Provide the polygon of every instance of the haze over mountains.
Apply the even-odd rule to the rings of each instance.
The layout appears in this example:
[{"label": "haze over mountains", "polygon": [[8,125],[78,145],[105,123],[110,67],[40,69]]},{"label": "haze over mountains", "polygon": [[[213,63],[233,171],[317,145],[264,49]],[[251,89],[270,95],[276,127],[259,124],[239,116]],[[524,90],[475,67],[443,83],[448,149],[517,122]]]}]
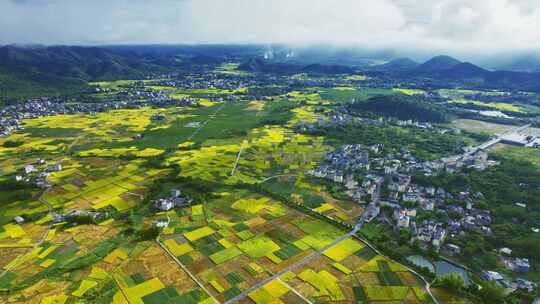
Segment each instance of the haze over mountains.
[{"label": "haze over mountains", "polygon": [[359,73],[387,73],[398,79],[422,79],[443,80],[457,85],[489,87],[536,91],[540,90],[540,75],[535,67],[540,65],[540,61],[535,56],[523,57],[511,62],[505,59],[505,66],[514,67],[514,71],[497,71],[489,70],[468,62],[464,62],[449,56],[440,55],[423,62],[418,62],[412,59],[398,56],[395,51],[359,51],[343,49],[331,52],[321,48],[305,49],[300,50],[283,46],[239,45],[189,45],[171,46],[150,45],[146,46],[113,46],[91,47],[69,46],[37,47],[26,47],[8,46],[0,47],[0,89],[6,91],[25,87],[54,89],[82,85],[88,81],[122,79],[139,79],[151,73],[171,72],[185,70],[192,70],[205,65],[215,65],[229,61],[241,62],[240,68],[246,71],[283,74],[304,73],[330,75],[350,73],[355,70]]}]

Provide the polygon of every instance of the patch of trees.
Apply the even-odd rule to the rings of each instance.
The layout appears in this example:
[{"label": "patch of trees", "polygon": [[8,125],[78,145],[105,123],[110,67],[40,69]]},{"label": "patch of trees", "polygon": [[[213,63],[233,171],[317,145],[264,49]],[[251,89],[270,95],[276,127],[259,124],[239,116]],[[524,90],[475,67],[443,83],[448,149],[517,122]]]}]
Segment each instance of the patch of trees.
[{"label": "patch of trees", "polygon": [[450,121],[450,116],[447,110],[439,105],[428,102],[423,97],[410,96],[406,96],[400,95],[376,96],[369,99],[367,101],[354,103],[348,106],[349,110],[354,113],[368,112],[376,116],[382,116],[396,118],[402,120],[410,120],[422,122],[444,123]]},{"label": "patch of trees", "polygon": [[6,192],[4,193],[0,193],[0,203],[4,203],[14,201],[21,201],[30,199],[33,195],[35,188],[31,185],[27,183],[23,182],[19,182],[14,180],[6,179],[8,180],[0,180],[0,192]]},{"label": "patch of trees", "polygon": [[275,63],[269,62],[256,58],[252,58],[239,65],[238,69],[244,71],[285,75],[291,75],[301,73],[306,73],[318,75],[328,75],[351,74],[355,71],[349,67],[340,65],[332,65],[312,64],[306,66],[282,63]]},{"label": "patch of trees", "polygon": [[436,132],[414,128],[406,128],[385,126],[381,127],[367,124],[352,124],[348,125],[340,125],[319,127],[313,130],[306,131],[307,134],[325,136],[329,144],[335,145],[348,144],[362,144],[366,145],[383,144],[386,150],[408,148],[418,158],[424,160],[429,160],[452,154],[458,153],[462,147],[467,145],[463,136],[448,134],[440,134]]},{"label": "patch of trees", "polygon": [[[473,193],[480,192],[484,195],[484,199],[477,199],[474,203],[474,208],[486,208],[491,211],[493,235],[486,235],[478,231],[471,231],[464,237],[451,241],[456,244],[462,246],[464,262],[475,270],[496,267],[499,260],[492,250],[504,247],[512,248],[516,256],[529,258],[533,267],[540,267],[540,235],[531,231],[531,227],[536,227],[540,221],[540,173],[530,162],[502,156],[498,156],[502,164],[481,172],[472,170],[468,170],[458,174],[445,174],[434,177],[427,177],[418,176],[414,177],[414,182],[423,185],[431,185],[444,188],[456,195],[460,192],[469,189]],[[515,206],[520,202],[526,203],[526,208]]]},{"label": "patch of trees", "polygon": [[25,143],[18,141],[8,140],[3,143],[3,147],[8,148],[15,148],[20,146],[24,144]]},{"label": "patch of trees", "polygon": [[284,87],[270,86],[266,86],[264,87],[249,87],[248,91],[250,95],[261,96],[276,96],[286,94],[288,91],[288,89]]}]

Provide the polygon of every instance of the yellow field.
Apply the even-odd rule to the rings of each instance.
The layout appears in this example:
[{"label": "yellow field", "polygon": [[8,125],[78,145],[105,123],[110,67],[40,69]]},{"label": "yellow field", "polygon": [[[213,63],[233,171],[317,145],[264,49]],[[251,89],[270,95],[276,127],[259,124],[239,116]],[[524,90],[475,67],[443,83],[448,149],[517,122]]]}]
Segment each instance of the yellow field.
[{"label": "yellow field", "polygon": [[337,262],[339,262],[358,251],[364,247],[364,245],[352,239],[348,239],[341,242],[335,246],[331,248],[324,251],[323,254],[328,257]]},{"label": "yellow field", "polygon": [[487,107],[492,108],[497,110],[515,112],[524,113],[525,111],[521,106],[508,103],[486,102],[479,101],[475,100],[461,99],[456,99],[458,100],[454,100],[451,102],[457,103],[466,104],[470,103],[475,105]]},{"label": "yellow field", "polygon": [[206,226],[190,232],[184,233],[184,236],[190,241],[195,241],[197,240],[213,234],[216,232],[211,228],[207,226]]}]

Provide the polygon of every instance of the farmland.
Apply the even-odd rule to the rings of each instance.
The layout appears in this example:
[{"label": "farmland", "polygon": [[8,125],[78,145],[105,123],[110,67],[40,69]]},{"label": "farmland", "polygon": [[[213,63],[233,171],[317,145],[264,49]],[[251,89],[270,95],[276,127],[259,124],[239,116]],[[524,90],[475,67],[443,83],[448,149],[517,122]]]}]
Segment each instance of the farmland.
[{"label": "farmland", "polygon": [[[323,115],[314,105],[339,103],[346,98],[366,98],[372,94],[392,92],[364,88],[358,92],[340,88],[317,93],[293,92],[270,101],[205,102],[198,106],[160,108],[120,109],[92,114],[76,114],[49,116],[24,120],[24,129],[0,140],[0,166],[2,179],[17,173],[22,167],[44,159],[63,168],[47,177],[52,186],[44,189],[30,187],[13,192],[1,190],[0,231],[0,299],[10,303],[209,303],[233,301],[244,303],[358,302],[403,301],[410,303],[425,303],[429,301],[421,280],[402,266],[376,253],[355,235],[347,235],[363,210],[361,206],[337,194],[340,190],[305,176],[332,149],[324,137],[297,133],[293,127],[300,122],[314,122]],[[176,188],[196,199],[193,206],[165,211],[154,210],[151,200],[164,195]],[[182,90],[182,94],[196,97],[200,94],[232,94],[232,91],[198,90]],[[97,84],[115,89],[130,85],[129,81]],[[235,73],[236,66],[226,65],[219,68],[222,73]],[[167,226],[156,229],[155,222],[166,222]],[[15,216],[24,217],[24,222],[14,223]],[[36,170],[43,170],[48,165],[38,165]],[[149,83],[148,88],[163,90]]]}]

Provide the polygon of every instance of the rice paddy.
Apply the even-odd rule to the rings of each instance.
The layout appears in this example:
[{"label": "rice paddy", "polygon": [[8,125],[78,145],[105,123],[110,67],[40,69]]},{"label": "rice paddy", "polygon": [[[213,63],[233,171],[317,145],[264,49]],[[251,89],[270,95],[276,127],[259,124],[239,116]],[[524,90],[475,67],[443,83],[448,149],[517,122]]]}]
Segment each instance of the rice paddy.
[{"label": "rice paddy", "polygon": [[[10,291],[0,294],[0,302],[20,303],[204,303],[225,302],[331,244],[349,232],[345,229],[300,211],[279,199],[280,195],[333,220],[352,223],[361,210],[355,203],[334,199],[326,187],[307,179],[303,173],[314,168],[329,149],[322,137],[297,134],[291,126],[300,121],[316,121],[319,117],[313,105],[325,99],[317,93],[296,93],[290,97],[310,100],[306,105],[292,107],[283,124],[267,124],[267,120],[276,115],[272,110],[281,101],[244,101],[233,104],[208,102],[199,108],[117,110],[91,115],[62,115],[26,120],[24,129],[0,141],[15,140],[23,144],[13,148],[0,147],[1,177],[16,173],[24,166],[45,158],[51,164],[61,164],[63,168],[49,177],[52,187],[46,191],[35,189],[30,197],[4,196],[0,213],[0,289]],[[373,253],[361,240],[351,237],[326,250],[245,296],[240,303],[302,303],[304,298],[314,302],[406,301],[410,303],[423,303],[428,301],[421,285],[410,272]],[[161,212],[153,210],[146,196],[155,195],[155,185],[172,176],[177,184],[170,185],[195,196],[196,200],[192,206]],[[104,214],[103,218],[75,222],[56,216],[77,211]],[[166,220],[168,225],[160,230],[159,238],[146,237],[154,222]],[[232,92],[191,90],[177,94],[228,94]],[[350,98],[350,90],[332,90],[325,94],[335,94],[335,98]],[[236,73],[234,66],[221,66],[221,73]],[[363,89],[352,95],[364,97],[374,92]],[[154,114],[164,114],[165,120],[158,122],[151,120]],[[122,86],[129,81],[96,85]],[[16,215],[26,219],[23,223],[13,222]],[[262,193],[257,186],[264,187],[268,192]],[[237,161],[236,173],[230,172]]]}]

